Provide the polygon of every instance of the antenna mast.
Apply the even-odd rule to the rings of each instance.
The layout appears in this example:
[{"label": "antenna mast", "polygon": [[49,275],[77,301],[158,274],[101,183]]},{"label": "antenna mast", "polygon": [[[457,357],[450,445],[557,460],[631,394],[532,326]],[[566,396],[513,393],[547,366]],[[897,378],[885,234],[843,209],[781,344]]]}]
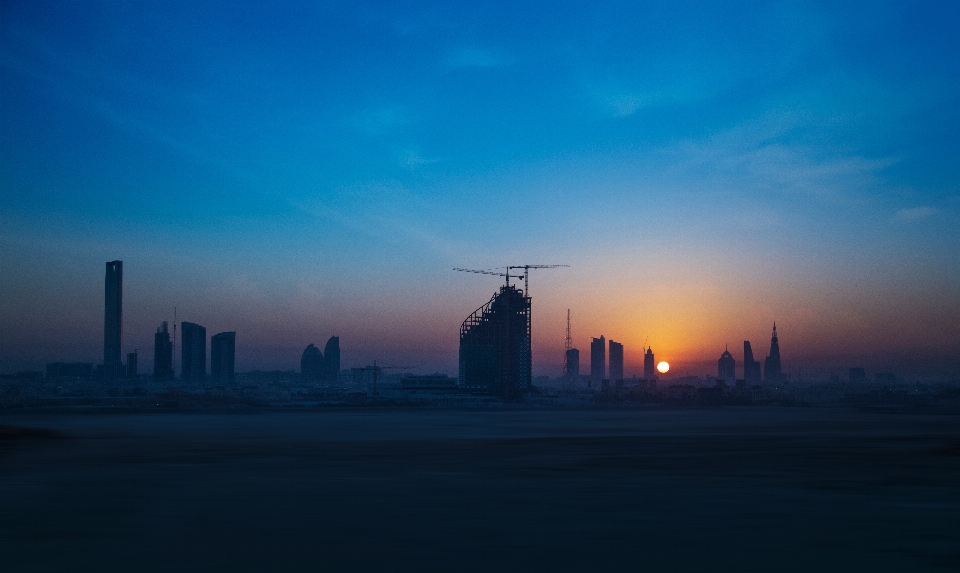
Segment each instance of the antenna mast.
[{"label": "antenna mast", "polygon": [[177,321],[177,308],[175,305],[175,314],[173,326],[173,342],[172,346],[171,367],[171,373],[174,379],[176,379],[175,369],[176,343]]},{"label": "antenna mast", "polygon": [[570,309],[568,309],[565,345],[565,350],[563,362],[563,377],[568,380],[572,374],[569,369],[569,353],[572,348],[571,323],[571,316]]}]

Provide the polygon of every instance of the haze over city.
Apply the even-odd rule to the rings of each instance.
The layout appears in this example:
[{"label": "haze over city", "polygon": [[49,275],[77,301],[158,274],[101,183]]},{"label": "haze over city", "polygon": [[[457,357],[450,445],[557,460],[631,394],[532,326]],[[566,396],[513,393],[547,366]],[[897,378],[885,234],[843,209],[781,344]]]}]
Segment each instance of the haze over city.
[{"label": "haze over city", "polygon": [[957,571],[960,556],[960,1],[532,1],[528,2],[149,0],[1,0],[0,19],[0,565],[3,571],[140,571],[650,572]]},{"label": "haze over city", "polygon": [[727,344],[739,359],[743,339],[764,357],[774,320],[779,326],[785,371],[823,374],[855,366],[907,376],[950,376],[960,370],[960,66],[956,3],[786,3],[703,6],[699,3],[499,4],[465,7],[424,2],[397,7],[355,3],[274,7],[210,3],[67,3],[7,2],[0,18],[0,312],[0,371],[39,370],[49,360],[98,362],[103,352],[103,261],[124,260],[124,352],[140,349],[142,364],[150,364],[153,334],[162,321],[185,320],[237,334],[237,369],[296,369],[305,346],[340,336],[344,367],[383,360],[456,375],[459,325],[500,286],[500,279],[450,270],[534,263],[570,265],[531,275],[533,374],[562,373],[566,310],[572,309],[574,344],[583,351],[600,334],[624,344],[627,375],[642,371],[642,348],[648,344],[680,374],[710,372]]}]

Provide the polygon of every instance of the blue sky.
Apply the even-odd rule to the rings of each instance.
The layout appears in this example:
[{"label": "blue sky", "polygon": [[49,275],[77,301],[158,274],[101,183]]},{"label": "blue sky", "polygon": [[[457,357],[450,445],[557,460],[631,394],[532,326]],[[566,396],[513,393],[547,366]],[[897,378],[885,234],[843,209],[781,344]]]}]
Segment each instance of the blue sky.
[{"label": "blue sky", "polygon": [[583,349],[599,334],[625,342],[629,375],[645,341],[666,358],[698,372],[747,338],[764,351],[772,320],[778,320],[786,363],[886,366],[894,359],[921,356],[949,371],[960,351],[960,75],[960,5],[954,2],[776,3],[487,3],[471,7],[442,3],[317,3],[262,6],[253,3],[5,2],[0,9],[0,259],[1,267],[0,369],[34,367],[48,360],[97,360],[101,355],[103,262],[125,260],[125,343],[151,359],[153,330],[178,307],[179,318],[238,333],[239,368],[294,368],[304,346],[340,334],[346,365],[411,358],[425,369],[455,370],[458,323],[490,296],[497,283],[449,269],[531,263],[569,263],[570,269],[539,272],[533,282],[535,372],[558,374],[567,307],[574,313],[575,343]]}]

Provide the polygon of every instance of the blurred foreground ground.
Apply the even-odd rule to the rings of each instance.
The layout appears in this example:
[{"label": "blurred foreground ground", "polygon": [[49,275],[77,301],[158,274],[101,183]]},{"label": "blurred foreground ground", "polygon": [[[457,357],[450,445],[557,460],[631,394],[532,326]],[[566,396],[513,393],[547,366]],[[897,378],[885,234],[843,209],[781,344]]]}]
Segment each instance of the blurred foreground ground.
[{"label": "blurred foreground ground", "polygon": [[682,570],[795,571],[960,571],[960,416],[885,414],[839,409],[749,408],[743,409],[663,411],[403,411],[213,414],[186,413],[2,415],[0,433],[0,557],[3,571],[122,570],[155,571],[213,570],[544,571]]}]

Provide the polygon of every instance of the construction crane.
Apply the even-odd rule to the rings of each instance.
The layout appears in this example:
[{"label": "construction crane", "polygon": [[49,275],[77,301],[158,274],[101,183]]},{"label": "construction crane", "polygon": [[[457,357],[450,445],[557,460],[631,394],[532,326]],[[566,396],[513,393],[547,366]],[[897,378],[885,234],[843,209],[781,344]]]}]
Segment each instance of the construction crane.
[{"label": "construction crane", "polygon": [[513,276],[519,279],[520,273],[510,273],[515,269],[523,269],[524,289],[524,294],[529,297],[529,269],[539,269],[554,268],[569,267],[569,265],[513,265],[504,267],[497,267],[497,269],[505,269],[506,272],[498,272],[491,270],[479,270],[459,268],[454,268],[455,271],[467,272],[506,277],[506,286],[509,286],[510,277]]},{"label": "construction crane", "polygon": [[[506,273],[495,272],[488,270],[479,270],[459,268],[453,268],[454,271],[468,272],[472,273],[492,275],[497,276],[506,277],[506,285],[509,287],[510,274],[508,269]],[[517,278],[519,278],[519,275],[513,275]]]},{"label": "construction crane", "polygon": [[529,269],[541,269],[554,268],[569,267],[569,265],[517,265],[515,266],[510,266],[506,267],[508,274],[513,269],[524,269],[524,294],[529,297],[528,278]]}]

